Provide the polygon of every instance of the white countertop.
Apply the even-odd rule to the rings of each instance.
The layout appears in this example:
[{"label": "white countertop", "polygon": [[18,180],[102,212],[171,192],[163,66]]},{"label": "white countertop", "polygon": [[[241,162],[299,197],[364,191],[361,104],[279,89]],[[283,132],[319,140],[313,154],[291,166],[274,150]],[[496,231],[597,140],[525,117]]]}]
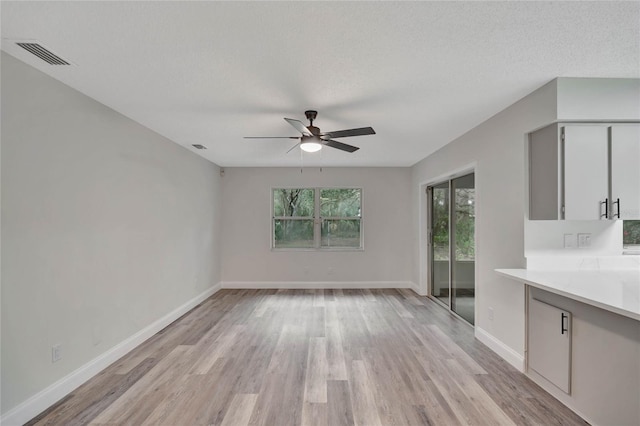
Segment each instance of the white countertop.
[{"label": "white countertop", "polygon": [[640,270],[542,270],[520,269],[496,269],[497,273],[532,286],[619,314],[640,321]]}]

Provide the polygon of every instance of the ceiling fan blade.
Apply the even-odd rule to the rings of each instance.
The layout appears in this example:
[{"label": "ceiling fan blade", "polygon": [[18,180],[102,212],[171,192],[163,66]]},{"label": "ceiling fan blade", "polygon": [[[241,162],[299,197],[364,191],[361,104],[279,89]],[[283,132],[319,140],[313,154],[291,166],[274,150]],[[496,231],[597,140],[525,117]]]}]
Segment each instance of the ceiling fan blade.
[{"label": "ceiling fan blade", "polygon": [[301,133],[306,136],[313,136],[312,134],[302,122],[298,120],[286,118],[283,119],[286,121],[297,130]]},{"label": "ceiling fan blade", "polygon": [[320,136],[327,136],[331,138],[338,138],[356,136],[367,135],[371,135],[376,133],[372,127],[364,127],[362,128],[350,129],[337,131],[325,132]]},{"label": "ceiling fan blade", "polygon": [[349,152],[351,153],[356,151],[360,148],[358,147],[357,147],[332,140],[324,140],[324,145],[334,148]]},{"label": "ceiling fan blade", "polygon": [[300,137],[286,137],[282,136],[284,137],[244,137],[244,139],[300,139]]}]

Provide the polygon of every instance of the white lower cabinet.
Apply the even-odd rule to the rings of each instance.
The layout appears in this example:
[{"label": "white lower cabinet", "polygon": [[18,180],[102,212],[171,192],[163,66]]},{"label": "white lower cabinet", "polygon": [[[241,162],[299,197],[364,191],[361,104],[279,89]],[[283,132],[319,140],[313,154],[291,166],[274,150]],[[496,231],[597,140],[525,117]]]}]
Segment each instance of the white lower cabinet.
[{"label": "white lower cabinet", "polygon": [[527,375],[549,393],[569,407],[593,426],[640,426],[640,321],[537,288],[526,286],[528,315],[526,353]]},{"label": "white lower cabinet", "polygon": [[529,302],[528,341],[528,368],[533,370],[564,392],[570,395],[571,387],[571,313],[535,299],[531,298]]}]

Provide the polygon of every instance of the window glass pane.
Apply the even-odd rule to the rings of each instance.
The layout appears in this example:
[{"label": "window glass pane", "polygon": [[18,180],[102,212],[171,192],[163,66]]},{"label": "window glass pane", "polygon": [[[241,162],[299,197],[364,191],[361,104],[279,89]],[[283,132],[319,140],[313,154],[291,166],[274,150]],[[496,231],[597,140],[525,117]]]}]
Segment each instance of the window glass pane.
[{"label": "window glass pane", "polygon": [[[475,194],[475,188],[457,187],[454,190],[455,222],[455,254],[456,260],[463,261],[473,261],[475,258],[474,236],[475,218],[474,210]],[[474,184],[473,175],[463,177],[456,180],[456,184],[462,186]]]},{"label": "window glass pane", "polygon": [[[433,187],[432,203],[432,207],[433,257],[434,261],[449,261],[449,182],[444,183]],[[447,272],[446,280],[448,288],[449,277],[448,276],[448,263],[442,270]]]},{"label": "window glass pane", "polygon": [[274,217],[313,217],[314,213],[314,189],[273,189],[273,197]]},{"label": "window glass pane", "polygon": [[321,189],[320,194],[320,215],[324,217],[360,217],[361,213],[361,189]]},{"label": "window glass pane", "polygon": [[283,220],[275,219],[274,221],[275,243],[274,248],[314,248],[314,229],[313,220]]},{"label": "window glass pane", "polygon": [[636,245],[640,245],[640,220],[624,220],[623,223],[623,246]]},{"label": "window glass pane", "polygon": [[321,247],[343,247],[360,248],[360,219],[351,219],[349,220],[323,220],[321,226]]}]

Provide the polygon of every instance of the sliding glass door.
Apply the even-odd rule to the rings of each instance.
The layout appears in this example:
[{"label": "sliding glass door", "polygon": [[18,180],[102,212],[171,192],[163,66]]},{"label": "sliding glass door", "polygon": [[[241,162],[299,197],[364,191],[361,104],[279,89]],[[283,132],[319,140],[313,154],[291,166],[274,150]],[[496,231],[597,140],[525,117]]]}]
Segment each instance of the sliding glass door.
[{"label": "sliding glass door", "polygon": [[430,295],[470,323],[474,325],[475,297],[475,240],[474,236],[475,220],[475,195],[474,174],[467,174],[428,187],[429,219],[429,245]]}]

